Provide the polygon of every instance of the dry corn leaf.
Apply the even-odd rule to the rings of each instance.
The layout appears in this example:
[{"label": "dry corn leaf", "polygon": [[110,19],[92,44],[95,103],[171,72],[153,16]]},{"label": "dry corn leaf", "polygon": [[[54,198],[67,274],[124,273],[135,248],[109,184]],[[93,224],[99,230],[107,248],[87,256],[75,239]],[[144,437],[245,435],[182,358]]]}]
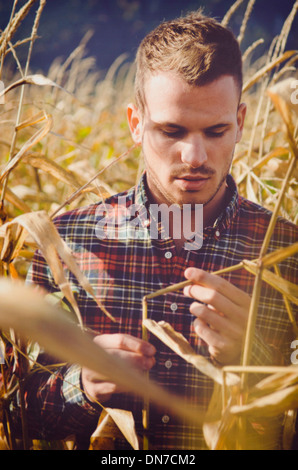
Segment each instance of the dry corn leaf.
[{"label": "dry corn leaf", "polygon": [[[22,212],[27,213],[25,212],[30,212],[31,210],[30,206],[29,206],[13,192],[10,188],[6,187],[4,198],[10,203],[17,208]],[[0,190],[2,189],[2,185],[0,183]]]},{"label": "dry corn leaf", "polygon": [[203,424],[203,432],[206,443],[210,450],[227,450],[235,447],[235,435],[232,431],[236,421],[235,417],[229,413],[229,405],[223,410],[222,400],[219,398],[222,394],[221,386],[217,383],[214,383],[214,387],[213,392]]},{"label": "dry corn leaf", "polygon": [[49,174],[59,180],[65,183],[74,189],[79,189],[81,186],[72,173],[66,169],[63,168],[55,162],[44,156],[33,154],[35,155],[26,155],[22,158],[24,163],[28,163],[35,168],[37,168]]},{"label": "dry corn leaf", "polygon": [[273,95],[278,96],[286,102],[290,109],[292,109],[298,116],[298,107],[297,103],[295,104],[293,98],[292,100],[293,88],[293,84],[297,78],[293,77],[289,77],[287,78],[282,80],[278,82],[271,86],[268,90],[269,95]]},{"label": "dry corn leaf", "polygon": [[251,78],[245,83],[244,83],[242,91],[244,92],[251,88],[254,84],[258,82],[261,78],[278,65],[283,62],[298,52],[294,50],[295,51],[287,51],[285,52],[276,59],[271,62],[263,67]]},{"label": "dry corn leaf", "polygon": [[262,266],[267,267],[280,263],[283,260],[293,255],[298,252],[298,242],[289,246],[275,251],[266,255],[262,258]]},{"label": "dry corn leaf", "polygon": [[62,259],[68,268],[74,275],[82,286],[93,298],[98,305],[111,320],[115,321],[114,317],[110,314],[95,295],[91,286],[84,274],[80,270],[69,247],[60,236],[54,224],[44,210],[36,212],[32,212],[28,214],[24,214],[16,218],[6,225],[11,225],[18,224],[25,228],[37,244],[48,264],[53,275],[55,281],[73,307],[77,315],[79,322],[82,327],[82,321],[77,304],[70,286],[65,277],[62,264],[59,257]]},{"label": "dry corn leaf", "polygon": [[123,437],[119,429],[111,417],[104,408],[102,412],[101,412],[98,424],[95,430],[92,434],[90,438],[89,450],[114,450],[114,439]]},{"label": "dry corn leaf", "polygon": [[277,416],[283,413],[287,410],[294,409],[298,407],[298,385],[294,385],[285,389],[279,390],[263,397],[256,399],[250,403],[242,406],[235,405],[231,407],[230,412],[235,415],[248,416],[255,418],[259,417],[266,418]]},{"label": "dry corn leaf", "polygon": [[133,416],[131,412],[129,411],[109,408],[105,408],[105,409],[116,424],[119,429],[124,436],[133,448],[135,450],[139,450],[139,444],[137,435],[135,429],[135,425]]},{"label": "dry corn leaf", "polygon": [[[175,331],[170,324],[163,321],[159,322],[149,319],[144,319],[143,323],[148,330],[155,335],[172,350],[186,361],[192,364],[196,368],[219,384],[223,385],[223,375],[222,370],[216,367],[211,363],[204,356],[196,354],[187,340],[183,335]],[[239,382],[239,378],[235,375],[227,372],[226,379],[227,385],[237,385]]]},{"label": "dry corn leaf", "polygon": [[0,98],[2,97],[13,89],[19,86],[22,86],[28,84],[32,84],[40,86],[49,86],[56,87],[73,96],[74,95],[50,79],[46,77],[41,74],[35,74],[33,75],[29,75],[20,79],[13,83],[3,90],[0,94]]},{"label": "dry corn leaf", "polygon": [[271,159],[279,157],[284,157],[284,156],[289,154],[289,149],[288,149],[284,147],[276,147],[266,155],[252,165],[252,171],[263,168],[265,166],[266,168],[266,166]]},{"label": "dry corn leaf", "polygon": [[43,139],[45,135],[49,132],[52,126],[52,117],[49,115],[45,115],[44,120],[46,121],[45,125],[32,136],[22,147],[17,153],[9,162],[5,167],[1,173],[0,178],[0,182],[8,175],[19,162],[27,151]]},{"label": "dry corn leaf", "polygon": [[[262,270],[262,279],[274,288],[285,296],[294,303],[298,305],[298,286],[288,281],[266,269]],[[258,270],[257,264],[248,260],[244,260],[243,265],[250,273],[256,274]]]},{"label": "dry corn leaf", "polygon": [[7,441],[4,429],[3,423],[0,423],[0,451],[5,450],[10,450],[10,448]]},{"label": "dry corn leaf", "polygon": [[293,122],[293,117],[292,108],[289,104],[288,100],[285,100],[283,96],[282,96],[273,88],[266,90],[269,96],[275,107],[281,116],[284,122],[286,127],[286,131],[287,139],[289,143],[291,150],[296,159],[298,158],[298,154],[297,139],[295,136],[297,124]]},{"label": "dry corn leaf", "polygon": [[135,431],[135,425],[133,416],[131,412],[126,410],[106,408],[102,412],[96,429],[93,433],[90,440],[90,450],[107,449],[106,444],[110,450],[113,448],[113,439],[125,437],[134,450],[139,450],[139,445],[138,438]]},{"label": "dry corn leaf", "polygon": [[22,248],[26,238],[26,234],[21,226],[10,223],[7,223],[0,227],[0,260],[9,263],[18,256]]},{"label": "dry corn leaf", "polygon": [[43,111],[41,111],[35,115],[30,117],[16,126],[16,130],[18,131],[27,127],[29,127],[37,124],[45,120],[45,112]]},{"label": "dry corn leaf", "polygon": [[289,103],[288,100],[285,100],[284,97],[279,94],[274,87],[267,89],[267,94],[268,94],[275,107],[278,111],[287,127],[288,133],[291,137],[292,135],[293,137],[295,128],[293,123],[292,116],[292,111],[291,113],[292,107]]},{"label": "dry corn leaf", "polygon": [[127,362],[110,354],[96,344],[89,335],[85,333],[73,322],[69,319],[64,311],[46,302],[43,296],[33,288],[17,281],[12,282],[3,277],[0,281],[0,328],[11,328],[16,331],[22,336],[36,342],[50,354],[62,361],[87,367],[119,385],[129,392],[142,397],[146,395],[154,403],[158,406],[164,407],[180,418],[186,420],[195,425],[202,425],[202,418],[194,408],[179,397],[166,391],[161,387],[147,380],[145,376],[134,369],[127,366]]},{"label": "dry corn leaf", "polygon": [[281,373],[282,372],[275,373],[263,379],[254,386],[254,388],[250,391],[250,395],[254,397],[260,395],[267,394],[289,386],[293,385],[297,383],[298,385],[298,367],[294,365],[287,367],[288,371]]},{"label": "dry corn leaf", "polygon": [[246,167],[244,172],[239,175],[236,179],[237,185],[239,185],[249,174],[253,172],[256,173],[260,170],[265,166],[267,166],[271,159],[284,156],[289,154],[289,149],[288,149],[284,147],[276,147],[266,155],[260,159],[256,161],[253,165],[249,166]]},{"label": "dry corn leaf", "polygon": [[246,192],[247,198],[253,202],[258,203],[258,199],[255,193],[251,179],[251,173],[249,173],[247,174],[246,185]]},{"label": "dry corn leaf", "polygon": [[[70,186],[74,190],[80,190],[83,185],[76,177],[73,172],[63,168],[55,162],[44,156],[33,153],[28,154],[23,157],[22,161],[29,164],[35,168],[39,169]],[[94,186],[90,186],[85,188],[81,191],[82,193],[89,192],[94,192],[97,196],[106,198],[111,196],[111,193],[109,193],[104,189],[98,188]]]}]

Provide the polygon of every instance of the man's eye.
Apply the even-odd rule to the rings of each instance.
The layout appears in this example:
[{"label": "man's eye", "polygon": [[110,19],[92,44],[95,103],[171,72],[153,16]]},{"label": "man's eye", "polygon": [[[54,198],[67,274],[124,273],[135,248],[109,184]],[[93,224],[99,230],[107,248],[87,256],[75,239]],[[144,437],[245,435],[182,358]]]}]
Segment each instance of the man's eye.
[{"label": "man's eye", "polygon": [[207,131],[206,133],[208,137],[215,138],[219,138],[223,136],[224,136],[225,132],[226,131],[215,132],[217,131]]},{"label": "man's eye", "polygon": [[167,137],[173,138],[177,138],[181,136],[182,135],[182,131],[178,130],[169,130],[161,129],[160,131],[162,135],[166,136]]}]

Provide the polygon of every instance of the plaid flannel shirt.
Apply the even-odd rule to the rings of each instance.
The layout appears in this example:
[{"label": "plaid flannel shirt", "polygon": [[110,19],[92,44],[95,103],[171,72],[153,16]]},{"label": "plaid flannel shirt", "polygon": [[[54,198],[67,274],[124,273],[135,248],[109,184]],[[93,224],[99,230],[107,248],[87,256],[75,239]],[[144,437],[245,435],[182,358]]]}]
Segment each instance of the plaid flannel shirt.
[{"label": "plaid flannel shirt", "polygon": [[[153,240],[149,232],[150,225],[157,223],[150,215],[146,191],[146,173],[135,188],[110,198],[104,203],[116,209],[121,196],[128,209],[133,203],[146,209],[138,213],[142,237],[129,239],[124,237],[100,239],[97,235],[100,221],[109,220],[103,212],[101,203],[71,211],[58,217],[55,222],[60,233],[71,249],[79,266],[89,281],[98,297],[107,309],[116,319],[115,324],[102,312],[94,300],[79,284],[72,274],[68,272],[68,279],[75,294],[85,326],[98,334],[122,332],[141,337],[142,309],[143,296],[171,284],[183,281],[185,268],[193,266],[211,272],[237,264],[244,259],[251,260],[258,258],[262,244],[271,216],[269,211],[239,196],[233,179],[229,175],[227,182],[231,197],[230,201],[213,226],[204,228],[203,243],[200,249],[176,251],[174,240],[168,237]],[[96,426],[100,413],[100,407],[90,402],[80,390],[80,368],[76,365],[60,367],[54,374],[38,372],[31,374],[25,385],[29,427],[31,436],[48,439],[60,439],[73,434],[89,439],[90,434]],[[282,296],[264,282],[262,288],[252,354],[252,363],[260,365],[289,363],[293,334]],[[179,357],[152,335],[150,339],[157,349],[156,364],[150,372],[152,379],[166,389],[179,394],[200,407],[207,408],[213,389],[213,382]],[[150,443],[154,449],[205,449],[206,445],[201,430],[179,420],[166,409],[158,409],[153,405],[150,414]],[[195,334],[193,327],[194,316],[188,311],[192,299],[186,298],[181,290],[148,301],[148,317],[158,321],[163,320],[171,324],[175,330],[183,334],[198,353],[209,357],[207,345]],[[41,253],[36,253],[27,281],[39,285],[51,292],[59,290]],[[279,217],[268,252],[284,247],[297,241],[297,226]],[[138,434],[142,435],[141,416],[141,400],[126,394],[115,394],[107,406],[131,410],[134,416]],[[226,274],[225,278],[248,293],[252,292],[255,277],[242,268]],[[297,281],[297,259],[290,257],[279,264],[283,277],[293,282]],[[14,413],[14,424],[18,424],[18,413]],[[117,229],[121,232],[121,221]]]}]

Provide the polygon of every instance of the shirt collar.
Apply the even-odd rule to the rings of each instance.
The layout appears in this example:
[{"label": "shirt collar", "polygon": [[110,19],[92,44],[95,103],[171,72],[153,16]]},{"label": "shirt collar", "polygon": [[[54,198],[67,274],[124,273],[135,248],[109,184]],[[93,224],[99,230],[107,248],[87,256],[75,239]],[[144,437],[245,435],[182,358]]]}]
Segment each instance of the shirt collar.
[{"label": "shirt collar", "polygon": [[[217,233],[229,227],[237,213],[239,208],[239,195],[236,184],[231,174],[227,176],[226,184],[229,191],[230,195],[229,201],[223,210],[214,223],[212,227],[206,227],[203,232],[210,232],[210,230]],[[150,211],[148,195],[147,190],[146,175],[145,170],[136,188],[135,197],[135,203],[141,206],[145,206],[147,210],[146,212],[149,216]]]}]

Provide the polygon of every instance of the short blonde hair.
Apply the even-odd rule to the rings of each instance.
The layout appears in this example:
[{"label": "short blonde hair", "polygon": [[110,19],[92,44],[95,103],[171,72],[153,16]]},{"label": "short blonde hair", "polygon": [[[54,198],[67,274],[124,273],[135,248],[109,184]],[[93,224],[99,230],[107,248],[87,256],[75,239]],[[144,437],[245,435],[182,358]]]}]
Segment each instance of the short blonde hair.
[{"label": "short blonde hair", "polygon": [[233,76],[239,88],[239,92],[241,96],[242,82],[242,59],[239,45],[233,33],[214,19],[204,16],[200,11],[191,13],[186,16],[162,23],[145,37],[139,46],[136,57],[135,97],[137,106],[143,113],[145,104],[144,87],[145,80],[150,74],[160,71],[172,71],[178,74],[189,84],[199,86],[209,83],[223,75],[229,75]]}]

